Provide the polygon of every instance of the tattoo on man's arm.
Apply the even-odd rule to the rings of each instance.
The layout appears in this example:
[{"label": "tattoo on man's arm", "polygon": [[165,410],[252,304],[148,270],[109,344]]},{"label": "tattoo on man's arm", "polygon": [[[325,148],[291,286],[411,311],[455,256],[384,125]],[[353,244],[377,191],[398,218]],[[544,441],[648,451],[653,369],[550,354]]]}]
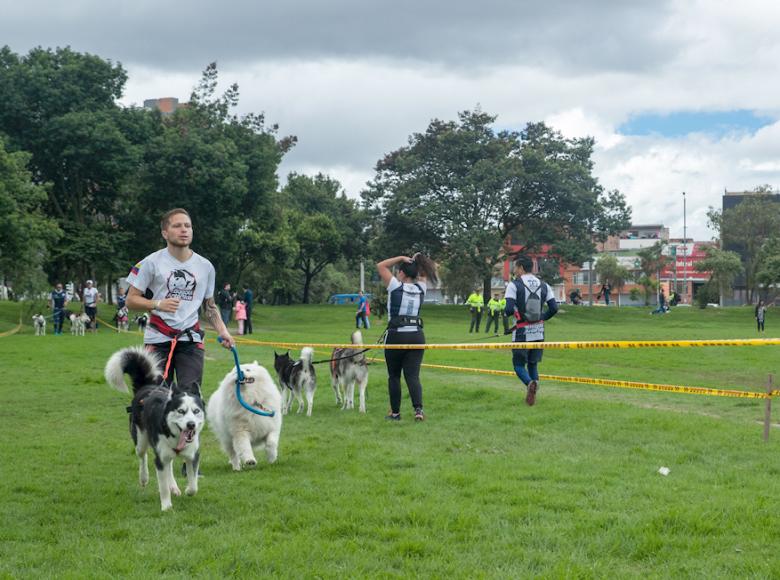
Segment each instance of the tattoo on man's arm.
[{"label": "tattoo on man's arm", "polygon": [[219,328],[218,327],[218,322],[221,322],[221,317],[218,309],[213,299],[209,299],[206,303],[206,314],[208,319],[215,329]]}]

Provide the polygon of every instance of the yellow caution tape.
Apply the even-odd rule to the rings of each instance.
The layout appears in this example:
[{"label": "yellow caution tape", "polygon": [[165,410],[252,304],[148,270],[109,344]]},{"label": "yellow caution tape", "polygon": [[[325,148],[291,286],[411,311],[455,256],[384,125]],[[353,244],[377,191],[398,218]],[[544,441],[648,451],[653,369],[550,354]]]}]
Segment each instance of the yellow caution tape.
[{"label": "yellow caution tape", "polygon": [[[119,328],[110,324],[99,317],[96,316],[96,321],[106,326],[119,332]],[[139,331],[135,330],[128,330],[127,333],[131,333],[140,335],[144,335]]]},{"label": "yellow caution tape", "polygon": [[[649,341],[574,341],[568,342],[466,343],[411,345],[397,344],[364,344],[359,348],[372,349],[405,350],[509,350],[515,349],[527,350],[540,348],[554,350],[577,349],[616,349],[639,348],[677,348],[700,347],[753,346],[780,346],[780,338],[771,338],[767,339],[727,339],[705,340]],[[258,341],[250,339],[240,339],[247,344],[285,348],[300,348],[304,347],[321,348],[354,348],[354,344],[330,343],[310,343],[288,342]]]},{"label": "yellow caution tape", "polygon": [[22,326],[22,322],[21,315],[20,316],[19,323],[13,328],[7,331],[0,333],[0,338],[10,336],[17,333],[21,330]]},{"label": "yellow caution tape", "polygon": [[[640,382],[565,376],[540,374],[540,378],[559,382],[585,384],[610,387],[679,393],[738,398],[763,398],[780,395],[780,391],[775,391],[768,393],[724,389],[715,389],[703,387],[697,387],[646,383]],[[516,376],[514,372],[498,370],[450,366],[424,363],[422,366],[429,368],[435,368],[460,372],[467,372],[503,376]]]}]

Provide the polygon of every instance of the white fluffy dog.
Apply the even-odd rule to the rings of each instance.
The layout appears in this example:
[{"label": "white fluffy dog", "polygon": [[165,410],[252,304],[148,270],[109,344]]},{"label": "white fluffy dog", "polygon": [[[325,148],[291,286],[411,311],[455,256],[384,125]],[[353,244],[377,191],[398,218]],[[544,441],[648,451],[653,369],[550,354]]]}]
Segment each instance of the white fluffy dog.
[{"label": "white fluffy dog", "polygon": [[252,407],[266,411],[274,411],[275,415],[271,417],[257,415],[242,407],[237,399],[235,389],[237,373],[235,368],[225,376],[219,387],[210,398],[207,405],[207,414],[210,426],[217,437],[224,452],[228,455],[231,466],[236,471],[240,471],[242,465],[254,467],[257,463],[253,450],[264,446],[268,463],[276,462],[282,423],[282,404],[281,395],[267,370],[256,362],[249,364],[242,364],[241,368],[246,380],[241,386],[241,394],[244,401]]},{"label": "white fluffy dog", "polygon": [[85,331],[86,325],[91,321],[88,315],[84,313],[80,314],[75,314],[71,314],[69,318],[71,323],[71,334],[79,336],[85,336]]},{"label": "white fluffy dog", "polygon": [[36,336],[45,336],[46,332],[46,321],[45,317],[40,314],[35,314],[32,318]]}]

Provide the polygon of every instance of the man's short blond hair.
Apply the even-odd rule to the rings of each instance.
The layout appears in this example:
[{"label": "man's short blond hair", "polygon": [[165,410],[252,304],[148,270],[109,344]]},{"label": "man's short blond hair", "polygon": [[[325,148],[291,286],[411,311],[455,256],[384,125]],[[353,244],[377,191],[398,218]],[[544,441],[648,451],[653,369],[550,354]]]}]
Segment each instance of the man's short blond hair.
[{"label": "man's short blond hair", "polygon": [[181,208],[175,208],[168,211],[162,216],[161,221],[161,230],[165,230],[170,222],[170,218],[175,215],[179,214],[183,214],[191,219],[190,214],[185,209]]}]

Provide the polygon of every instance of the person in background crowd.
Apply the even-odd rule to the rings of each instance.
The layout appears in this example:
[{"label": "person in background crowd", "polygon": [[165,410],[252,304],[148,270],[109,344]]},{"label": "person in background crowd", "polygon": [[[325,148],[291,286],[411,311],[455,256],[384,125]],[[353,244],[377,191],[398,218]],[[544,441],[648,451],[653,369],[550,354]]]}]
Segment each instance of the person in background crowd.
[{"label": "person in background crowd", "polygon": [[499,303],[503,326],[504,330],[504,335],[509,334],[510,330],[509,321],[509,316],[506,311],[506,298],[502,297]]},{"label": "person in background crowd", "polygon": [[367,303],[368,303],[367,299],[362,291],[358,291],[358,306],[356,314],[356,328],[361,328],[361,322],[364,328],[368,328],[367,315],[366,316]]},{"label": "person in background crowd", "polygon": [[97,306],[100,300],[100,295],[97,289],[93,287],[93,280],[86,280],[86,286],[83,291],[83,298],[84,310],[90,319],[90,329],[92,333],[96,332],[97,326],[96,320],[97,314]]},{"label": "person in background crowd", "polygon": [[466,302],[467,305],[471,314],[471,321],[469,333],[475,332],[479,333],[479,330],[484,302],[483,296],[479,290],[476,290],[470,294]]},{"label": "person in background crowd", "polygon": [[126,293],[124,288],[120,286],[117,292],[117,309],[123,309],[126,305]]},{"label": "person in background crowd", "polygon": [[245,334],[253,334],[252,315],[254,295],[252,291],[248,285],[244,285],[243,300],[246,306]]},{"label": "person in background crowd", "polygon": [[52,310],[53,315],[54,333],[56,335],[62,335],[62,325],[63,327],[65,309],[69,302],[67,295],[61,283],[57,283],[50,295],[50,307]]},{"label": "person in background crowd", "polygon": [[500,305],[499,295],[495,294],[489,301],[487,307],[487,320],[485,333],[490,333],[491,325],[494,325],[494,333],[498,333]]},{"label": "person in background crowd", "polygon": [[605,306],[609,306],[610,302],[611,292],[611,285],[608,280],[605,281],[600,290],[597,297],[597,300],[604,296]]},{"label": "person in background crowd", "polygon": [[233,305],[233,296],[231,292],[231,287],[230,283],[225,283],[222,290],[219,291],[217,298],[217,302],[219,306],[222,319],[224,324],[227,326],[230,322]]},{"label": "person in background crowd", "polygon": [[760,334],[760,332],[764,332],[765,328],[765,322],[767,307],[763,301],[764,300],[760,300],[757,305],[755,309],[755,317],[757,324],[757,330]]},{"label": "person in background crowd", "polygon": [[242,299],[237,300],[233,309],[235,313],[235,318],[237,322],[238,331],[238,335],[244,335],[245,323],[247,319],[247,315],[246,304]]}]

